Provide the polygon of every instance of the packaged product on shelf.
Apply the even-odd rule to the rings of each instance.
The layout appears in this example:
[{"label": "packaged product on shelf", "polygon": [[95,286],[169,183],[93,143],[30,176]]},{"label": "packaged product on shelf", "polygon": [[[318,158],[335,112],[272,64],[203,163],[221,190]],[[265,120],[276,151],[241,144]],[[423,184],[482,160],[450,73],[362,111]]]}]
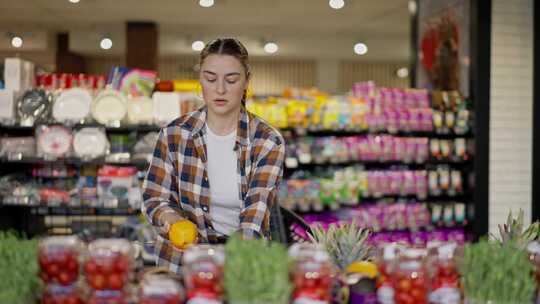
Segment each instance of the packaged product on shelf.
[{"label": "packaged product on shelf", "polygon": [[379,257],[376,262],[378,267],[379,275],[376,285],[377,291],[377,301],[382,304],[394,304],[394,294],[395,292],[392,280],[393,270],[394,272],[395,267],[397,252],[398,248],[396,244],[386,244],[385,246],[380,248],[379,251],[382,251],[377,256]]},{"label": "packaged product on shelf", "polygon": [[141,96],[150,96],[153,92],[157,74],[155,71],[121,67],[113,67],[108,75],[107,84],[111,87],[121,92],[126,96],[132,96],[136,97]]},{"label": "packaged product on shelf", "polygon": [[431,283],[431,291],[429,295],[429,303],[436,304],[461,304],[460,281],[457,262],[455,258],[456,247],[457,247],[455,243],[447,243],[440,246],[436,249],[433,263],[434,271],[434,276]]},{"label": "packaged product on shelf", "polygon": [[122,123],[126,116],[127,112],[127,102],[125,97],[121,92],[109,89],[107,89],[100,92],[94,100],[92,106],[91,110],[92,116],[96,121],[104,125],[112,127],[119,127]]},{"label": "packaged product on shelf", "polygon": [[52,118],[57,122],[65,124],[69,124],[84,123],[90,114],[92,100],[92,96],[88,90],[80,88],[71,88],[60,92],[53,105],[52,110]]},{"label": "packaged product on shelf", "polygon": [[425,263],[424,258],[426,254],[424,250],[418,249],[405,249],[399,256],[393,277],[393,285],[395,290],[394,297],[395,303],[398,304],[412,303],[419,304],[428,303],[428,270]]},{"label": "packaged product on shelf", "polygon": [[83,288],[74,285],[68,286],[49,285],[45,287],[41,294],[41,304],[59,304],[63,303],[78,304],[85,304],[83,293],[84,294]]},{"label": "packaged product on shelf", "polygon": [[131,135],[123,134],[112,134],[109,136],[110,140],[110,153],[106,156],[106,160],[110,162],[127,163],[131,160],[131,150],[133,139]]},{"label": "packaged product on shelf", "polygon": [[97,127],[86,127],[75,131],[73,142],[73,148],[76,156],[82,159],[86,160],[98,158],[107,155],[110,145],[106,135],[105,129]]},{"label": "packaged product on shelf", "polygon": [[22,126],[33,126],[39,123],[44,123],[48,121],[50,109],[53,102],[53,95],[41,89],[31,89],[24,92],[17,100],[17,112],[19,124]]},{"label": "packaged product on shelf", "polygon": [[540,283],[540,244],[537,240],[530,242],[526,247],[526,251],[528,255],[529,260],[534,266],[535,277],[537,282],[537,284],[535,296],[535,303],[539,303],[538,302]]},{"label": "packaged product on shelf", "polygon": [[104,206],[110,208],[115,208],[121,205],[131,205],[134,203],[130,201],[130,193],[134,187],[138,188],[136,177],[137,168],[131,167],[104,166],[98,170],[98,177],[97,181],[98,189],[98,195],[100,203]]},{"label": "packaged product on shelf", "polygon": [[81,166],[79,178],[77,185],[77,189],[79,189],[78,196],[80,206],[86,206],[97,207],[99,206],[97,184],[97,167],[93,166]]},{"label": "packaged product on shelf", "polygon": [[48,160],[53,160],[70,156],[72,149],[72,131],[66,127],[59,125],[55,125],[45,126],[43,125],[36,128],[37,154],[38,156]]},{"label": "packaged product on shelf", "polygon": [[169,276],[153,274],[154,275],[146,275],[140,285],[138,295],[138,304],[177,304],[184,301],[184,291],[178,281]]},{"label": "packaged product on shelf", "polygon": [[36,157],[36,142],[34,137],[4,137],[0,139],[0,157],[9,159],[10,160],[19,160],[25,158],[32,157]]},{"label": "packaged product on shelf", "polygon": [[78,281],[84,247],[81,241],[76,236],[54,236],[44,238],[39,242],[38,249],[38,259],[40,270],[40,277],[45,284],[50,285],[72,286]]},{"label": "packaged product on shelf", "polygon": [[[93,291],[112,291],[113,293],[126,291],[131,281],[134,277],[134,260],[135,252],[130,242],[124,239],[99,239],[92,242],[88,245],[88,251],[84,263],[84,269],[86,282]],[[101,294],[94,294],[98,299]]]},{"label": "packaged product on shelf", "polygon": [[34,86],[35,80],[35,70],[34,63],[18,58],[4,58],[4,77],[5,89],[16,91],[25,91],[30,89]]},{"label": "packaged product on shelf", "polygon": [[184,269],[183,274],[187,295],[187,304],[205,303],[210,304],[219,304],[223,303],[224,291],[223,285],[224,273],[223,269],[225,260],[224,250],[222,246],[197,245],[188,248],[183,256],[183,263]]},{"label": "packaged product on shelf", "polygon": [[154,119],[153,114],[153,102],[151,98],[147,96],[140,96],[138,97],[132,97],[127,99],[127,122],[134,125],[143,124],[149,125],[153,124]]},{"label": "packaged product on shelf", "polygon": [[330,303],[332,296],[332,285],[334,272],[332,262],[325,249],[318,245],[305,243],[303,244],[295,244],[289,248],[289,256],[292,261],[291,275],[294,288],[292,299],[292,303],[296,304],[305,303]]},{"label": "packaged product on shelf", "polygon": [[150,163],[155,146],[158,139],[159,134],[156,132],[149,132],[139,139],[133,147],[132,152],[132,160],[144,160]]},{"label": "packaged product on shelf", "polygon": [[469,111],[465,109],[460,109],[457,113],[456,121],[455,123],[454,132],[457,134],[465,134],[469,132],[470,130],[470,111]]},{"label": "packaged product on shelf", "polygon": [[0,89],[0,124],[5,125],[15,125],[17,116],[16,109],[16,101],[18,100],[20,93],[16,91],[8,89]]},{"label": "packaged product on shelf", "polygon": [[155,123],[162,127],[165,126],[175,119],[179,117],[181,113],[180,104],[179,106],[180,98],[177,92],[155,92],[152,96],[153,102],[154,103],[153,108],[153,114]]}]

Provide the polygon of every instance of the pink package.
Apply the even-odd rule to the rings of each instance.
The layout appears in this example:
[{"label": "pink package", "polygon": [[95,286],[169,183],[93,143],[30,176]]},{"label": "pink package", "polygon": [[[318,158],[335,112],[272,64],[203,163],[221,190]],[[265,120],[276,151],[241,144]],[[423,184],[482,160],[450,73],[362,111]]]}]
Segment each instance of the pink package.
[{"label": "pink package", "polygon": [[407,161],[407,152],[406,148],[407,144],[407,138],[396,137],[392,140],[394,140],[394,148],[392,160],[397,161]]},{"label": "pink package", "polygon": [[410,131],[410,123],[411,115],[408,109],[402,109],[398,111],[399,117],[399,130],[407,132]]},{"label": "pink package", "polygon": [[397,111],[393,109],[389,109],[385,110],[383,115],[385,119],[385,128],[388,132],[392,133],[396,133],[399,129],[399,115]]},{"label": "pink package", "polygon": [[433,113],[431,109],[425,109],[423,110],[422,111],[422,115],[420,124],[421,128],[421,131],[433,131]]},{"label": "pink package", "polygon": [[405,94],[403,89],[398,88],[394,88],[392,92],[394,97],[394,105],[395,109],[400,111],[404,109],[406,105],[405,100]]},{"label": "pink package", "polygon": [[416,143],[413,138],[407,138],[403,140],[405,141],[404,142],[403,156],[402,159],[403,161],[408,163],[413,161],[414,160],[416,155],[417,149]]},{"label": "pink package", "polygon": [[398,195],[400,194],[401,186],[403,182],[403,175],[398,171],[394,171],[388,173],[390,180],[389,189],[389,193],[387,194],[394,195]]},{"label": "pink package", "polygon": [[417,108],[430,108],[430,104],[429,95],[427,90],[421,90],[417,92]]},{"label": "pink package", "polygon": [[415,193],[414,175],[413,171],[404,171],[402,172],[403,180],[402,184],[401,193],[403,195],[410,195]]},{"label": "pink package", "polygon": [[414,175],[415,190],[417,198],[421,200],[423,200],[427,198],[428,193],[427,172],[425,171],[416,171]]},{"label": "pink package", "polygon": [[415,159],[417,163],[423,163],[428,160],[429,156],[429,139],[427,138],[418,138],[415,140],[416,144],[416,155]]},{"label": "pink package", "polygon": [[360,137],[358,140],[358,147],[359,159],[363,161],[369,161],[373,160],[373,156],[371,150],[369,141],[368,137]]},{"label": "pink package", "polygon": [[393,138],[392,136],[385,135],[387,136],[381,136],[380,138],[381,148],[381,152],[378,158],[382,161],[388,161],[392,160],[395,148]]},{"label": "pink package", "polygon": [[416,97],[416,93],[415,92],[410,90],[406,90],[404,93],[404,98],[405,108],[411,110],[409,109],[413,109],[417,107]]}]

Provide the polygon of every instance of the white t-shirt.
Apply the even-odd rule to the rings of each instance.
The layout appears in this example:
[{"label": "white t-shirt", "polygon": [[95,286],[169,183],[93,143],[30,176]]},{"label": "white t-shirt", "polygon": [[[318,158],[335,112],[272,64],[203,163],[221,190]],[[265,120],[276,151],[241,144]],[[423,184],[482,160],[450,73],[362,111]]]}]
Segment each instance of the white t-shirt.
[{"label": "white t-shirt", "polygon": [[236,131],[224,136],[217,135],[206,126],[207,166],[210,188],[210,215],[215,231],[221,234],[230,235],[239,229],[239,215],[243,204],[239,196],[239,178],[237,173],[238,165],[238,158],[234,148],[236,140]]}]

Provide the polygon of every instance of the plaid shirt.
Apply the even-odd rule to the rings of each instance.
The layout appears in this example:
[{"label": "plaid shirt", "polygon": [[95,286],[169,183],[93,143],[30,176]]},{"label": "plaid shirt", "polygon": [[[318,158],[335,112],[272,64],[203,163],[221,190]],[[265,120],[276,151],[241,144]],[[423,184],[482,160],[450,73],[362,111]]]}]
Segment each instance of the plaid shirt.
[{"label": "plaid shirt", "polygon": [[[143,202],[142,211],[154,227],[163,226],[162,218],[164,214],[174,212],[197,224],[200,243],[216,243],[217,234],[213,228],[209,212],[210,204],[210,187],[208,179],[205,136],[206,108],[204,107],[199,110],[180,117],[161,130],[143,186]],[[242,108],[238,126],[235,148],[238,157],[239,195],[244,204],[240,214],[240,223],[239,230],[244,238],[269,237],[269,226],[270,206],[275,203],[277,196],[277,187],[282,177],[285,145],[284,140],[279,132],[249,112]],[[158,235],[156,243],[156,250],[159,265],[167,266],[172,272],[179,272],[182,253],[171,245],[166,236]]]}]

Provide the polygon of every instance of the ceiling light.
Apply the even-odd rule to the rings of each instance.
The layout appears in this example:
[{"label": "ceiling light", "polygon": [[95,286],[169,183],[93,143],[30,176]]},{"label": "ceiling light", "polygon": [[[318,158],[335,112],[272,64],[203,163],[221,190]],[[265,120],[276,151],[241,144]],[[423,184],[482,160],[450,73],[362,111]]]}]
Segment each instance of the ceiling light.
[{"label": "ceiling light", "polygon": [[103,38],[100,42],[100,45],[101,49],[108,50],[112,48],[113,44],[112,40],[111,39],[106,37],[107,38]]},{"label": "ceiling light", "polygon": [[18,48],[22,47],[23,43],[23,39],[22,38],[18,36],[13,36],[15,37],[12,37],[11,41],[11,45],[16,48]]},{"label": "ceiling light", "polygon": [[368,52],[368,48],[366,44],[362,43],[356,43],[354,46],[354,52],[359,55],[364,55]]},{"label": "ceiling light", "polygon": [[417,10],[417,2],[414,0],[410,0],[408,3],[408,9],[411,14],[416,14]]},{"label": "ceiling light", "polygon": [[70,0],[68,1],[74,4],[76,4],[80,2],[80,0]]},{"label": "ceiling light", "polygon": [[197,40],[192,43],[192,48],[193,50],[198,52],[203,50],[205,46],[205,43],[203,41]]},{"label": "ceiling light", "polygon": [[202,7],[209,8],[207,7],[212,7],[214,4],[214,0],[199,0],[199,5]]},{"label": "ceiling light", "polygon": [[273,54],[277,52],[279,48],[277,44],[273,42],[269,42],[264,45],[264,49],[266,53]]},{"label": "ceiling light", "polygon": [[407,78],[409,75],[409,69],[406,67],[401,67],[403,68],[399,68],[396,72],[397,77],[402,78]]},{"label": "ceiling light", "polygon": [[345,4],[344,0],[329,0],[329,6],[332,8],[337,10],[343,8]]}]

